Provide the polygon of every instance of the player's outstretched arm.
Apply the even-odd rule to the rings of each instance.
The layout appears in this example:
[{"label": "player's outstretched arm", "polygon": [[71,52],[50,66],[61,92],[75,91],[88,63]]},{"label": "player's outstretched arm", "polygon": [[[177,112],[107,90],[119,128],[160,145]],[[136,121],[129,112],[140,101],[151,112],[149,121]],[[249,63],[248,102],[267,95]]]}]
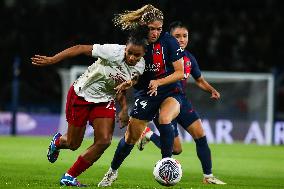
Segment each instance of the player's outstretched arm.
[{"label": "player's outstretched arm", "polygon": [[211,93],[211,98],[218,100],[220,97],[220,93],[205,80],[203,76],[202,76],[197,79],[196,80],[196,84],[202,89],[210,93]]},{"label": "player's outstretched arm", "polygon": [[83,54],[90,56],[92,55],[92,50],[93,46],[91,45],[77,45],[66,49],[53,56],[49,57],[50,56],[35,55],[35,56],[31,58],[32,64],[40,66],[43,66],[57,63],[65,59],[77,56]]}]

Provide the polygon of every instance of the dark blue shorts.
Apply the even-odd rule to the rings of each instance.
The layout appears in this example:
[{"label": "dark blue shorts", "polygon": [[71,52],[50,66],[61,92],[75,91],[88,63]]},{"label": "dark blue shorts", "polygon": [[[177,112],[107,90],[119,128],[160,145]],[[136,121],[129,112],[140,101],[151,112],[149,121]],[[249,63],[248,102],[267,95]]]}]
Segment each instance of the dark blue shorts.
[{"label": "dark blue shorts", "polygon": [[135,100],[135,102],[130,114],[130,116],[137,119],[142,120],[152,121],[155,116],[159,111],[160,106],[165,99],[169,97],[171,97],[175,98],[181,105],[182,101],[183,95],[179,93],[171,93],[163,95],[152,97],[154,96],[149,96],[137,97]]},{"label": "dark blue shorts", "polygon": [[[179,115],[172,121],[172,125],[174,126],[175,137],[179,135],[177,127],[177,123],[186,130],[192,123],[200,118],[197,112],[194,110],[193,109],[191,102],[187,99],[185,95],[182,95],[181,98],[181,107]],[[157,126],[158,124],[158,115],[157,115],[154,120],[155,125]]]}]

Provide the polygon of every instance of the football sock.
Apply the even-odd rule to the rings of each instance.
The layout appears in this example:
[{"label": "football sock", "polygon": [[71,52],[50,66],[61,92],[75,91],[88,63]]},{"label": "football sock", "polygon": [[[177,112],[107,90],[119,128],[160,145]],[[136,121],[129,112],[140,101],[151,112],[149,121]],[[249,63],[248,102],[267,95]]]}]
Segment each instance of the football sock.
[{"label": "football sock", "polygon": [[82,156],[79,156],[77,160],[73,165],[67,172],[67,174],[71,175],[72,177],[76,177],[78,176],[92,165],[93,164],[91,164],[84,159],[83,158]]},{"label": "football sock", "polygon": [[128,144],[125,142],[125,138],[123,137],[120,141],[115,152],[113,159],[111,163],[111,167],[113,170],[117,170],[120,166],[124,160],[130,153],[134,146],[133,144]]},{"label": "football sock", "polygon": [[150,138],[151,141],[159,148],[161,148],[160,136],[159,136],[155,133],[153,133]]},{"label": "football sock", "polygon": [[203,174],[203,175],[205,178],[212,177],[213,177],[213,174]]},{"label": "football sock", "polygon": [[212,174],[212,166],[211,153],[210,149],[208,145],[206,136],[204,136],[198,139],[195,139],[197,155],[202,165],[203,172],[205,175],[209,175]]},{"label": "football sock", "polygon": [[151,131],[146,132],[145,137],[150,140],[151,136],[153,135],[153,131],[149,130]]},{"label": "football sock", "polygon": [[60,147],[60,139],[61,137],[57,138],[55,141],[55,145],[58,150]]},{"label": "football sock", "polygon": [[171,123],[167,124],[160,124],[159,128],[160,136],[160,140],[161,148],[162,158],[171,157],[172,155],[174,139],[174,131],[173,127]]}]

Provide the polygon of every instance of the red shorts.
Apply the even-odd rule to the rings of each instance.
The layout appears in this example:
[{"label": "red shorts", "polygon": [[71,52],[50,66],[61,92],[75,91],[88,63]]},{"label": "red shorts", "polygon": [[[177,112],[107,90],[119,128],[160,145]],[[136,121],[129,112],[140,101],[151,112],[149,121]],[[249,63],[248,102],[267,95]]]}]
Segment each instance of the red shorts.
[{"label": "red shorts", "polygon": [[75,87],[71,86],[68,92],[66,106],[66,119],[68,123],[75,126],[76,127],[82,127],[86,126],[88,120],[90,125],[91,124],[92,124],[95,118],[110,118],[115,119],[115,108],[114,101],[99,103],[87,102],[84,98],[79,96],[75,93],[74,88]]}]

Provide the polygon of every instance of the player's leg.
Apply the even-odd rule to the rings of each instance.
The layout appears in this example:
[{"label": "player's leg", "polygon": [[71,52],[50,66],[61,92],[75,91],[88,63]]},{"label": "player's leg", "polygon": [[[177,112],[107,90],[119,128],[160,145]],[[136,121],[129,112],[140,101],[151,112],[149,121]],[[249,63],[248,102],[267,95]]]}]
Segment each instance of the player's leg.
[{"label": "player's leg", "polygon": [[[95,162],[96,162],[108,147],[110,145],[113,133],[114,127],[114,119],[112,118],[97,118],[93,121],[94,135],[94,143],[85,151],[81,154],[73,165],[67,172],[63,177],[66,177],[66,175],[72,176],[74,178],[78,177],[78,176],[91,166]],[[64,185],[68,185],[69,183],[66,184],[66,180],[65,182],[61,180],[61,184]]]},{"label": "player's leg", "polygon": [[137,118],[130,118],[130,120],[124,137],[120,140],[111,163],[111,166],[108,171],[105,175],[104,177],[98,185],[100,187],[102,187],[111,186],[114,181],[116,180],[118,173],[117,171],[125,159],[130,153],[133,148],[134,145],[141,135],[143,131],[147,125],[148,121],[136,119]]},{"label": "player's leg", "polygon": [[176,98],[172,97],[167,97],[162,103],[160,107],[159,120],[159,126],[160,136],[161,148],[162,158],[170,157],[172,156],[174,139],[174,128],[171,122],[177,117],[180,111],[180,104],[178,100]]},{"label": "player's leg", "polygon": [[200,119],[195,120],[190,126],[187,127],[187,131],[190,133],[194,140],[196,144],[196,149],[197,155],[201,163],[203,171],[204,176],[203,180],[203,183],[208,184],[227,184],[213,176],[212,170],[212,166],[211,151],[208,144],[206,136],[204,130],[202,126],[202,123]]},{"label": "player's leg", "polygon": [[177,135],[174,139],[173,151],[173,155],[178,155],[182,153],[182,149],[180,137],[178,136]]},{"label": "player's leg", "polygon": [[86,102],[82,97],[78,97],[74,90],[74,86],[71,86],[68,92],[65,113],[66,111],[66,119],[68,123],[67,133],[62,136],[61,135],[60,133],[56,133],[51,141],[49,146],[47,155],[48,159],[51,163],[53,163],[57,160],[59,153],[60,149],[69,149],[74,150],[78,149],[82,142],[89,113],[88,107],[85,105],[89,102]]},{"label": "player's leg", "polygon": [[211,175],[212,173],[212,167],[211,152],[209,147],[207,141],[204,130],[203,131],[201,120],[199,119],[197,119],[186,128],[187,132],[191,135],[194,140],[196,144],[196,152],[199,159],[201,163],[204,175]]},{"label": "player's leg", "polygon": [[67,133],[62,136],[61,135],[60,133],[56,133],[53,137],[48,148],[48,152],[47,154],[48,160],[52,163],[54,163],[57,159],[59,155],[60,149],[69,149],[73,151],[77,150],[80,146],[83,140],[84,135],[86,127],[86,120],[83,125],[82,123],[80,126],[76,126],[73,124],[68,124]]},{"label": "player's leg", "polygon": [[97,185],[100,187],[108,186],[112,186],[111,185],[115,179],[112,178],[111,175],[114,175],[125,159],[130,153],[133,148],[134,145],[138,140],[147,125],[149,121],[147,120],[152,120],[155,114],[159,109],[160,101],[156,102],[157,101],[151,101],[151,99],[147,98],[137,98],[135,101],[134,106],[132,110],[130,115],[131,117],[124,137],[120,140],[115,152],[111,165],[108,171],[105,175],[101,182]]},{"label": "player's leg", "polygon": [[86,151],[81,154],[73,165],[62,178],[60,184],[63,185],[67,185],[71,184],[65,179],[66,176],[70,176],[73,178],[77,177],[83,172],[91,166],[94,162],[98,160],[108,146],[110,145],[113,133],[114,127],[114,122],[115,114],[114,105],[113,101],[108,103],[100,103],[96,104],[94,103],[89,105],[87,109],[88,109],[88,120],[92,125],[94,129],[94,142]]},{"label": "player's leg", "polygon": [[[84,135],[86,127],[87,126],[82,126],[80,127],[69,124],[67,132],[67,134],[61,137],[60,138],[60,144],[59,148],[71,149],[73,151],[79,148],[83,140]],[[76,179],[77,175],[75,173],[74,175],[75,169],[73,168],[72,170],[71,168],[66,172],[68,173],[63,174],[62,178],[60,180],[60,185],[63,186],[63,185],[68,186],[75,186],[82,187],[86,185],[82,184]],[[90,165],[83,160],[85,159],[79,158],[78,159],[76,162],[77,168],[78,166],[83,167],[87,167]],[[75,165],[71,166],[74,167],[74,166]],[[62,140],[62,144],[61,142]]]},{"label": "player's leg", "polygon": [[[151,127],[146,127],[146,128],[143,132],[138,142],[137,141],[137,146],[140,151],[144,150],[146,144],[150,141],[151,141],[159,148],[161,148],[160,137],[160,136],[153,132],[150,128]],[[173,122],[172,120],[172,126],[173,124],[175,128],[174,131],[175,135],[173,147],[173,155],[177,155],[181,153],[182,152],[182,148],[177,127],[177,123],[175,119]],[[156,116],[153,121],[157,129],[159,130],[158,116]]]}]

